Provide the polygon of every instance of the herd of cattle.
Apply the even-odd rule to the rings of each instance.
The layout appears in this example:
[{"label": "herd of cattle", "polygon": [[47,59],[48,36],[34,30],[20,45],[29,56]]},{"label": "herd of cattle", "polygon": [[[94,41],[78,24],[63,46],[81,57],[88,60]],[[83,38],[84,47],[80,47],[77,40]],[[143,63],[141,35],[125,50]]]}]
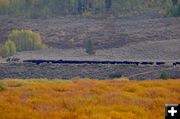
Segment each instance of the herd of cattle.
[{"label": "herd of cattle", "polygon": [[[85,60],[87,61],[83,60],[85,61],[77,60],[24,60],[21,62],[26,63],[33,63],[38,65],[43,63],[56,64],[112,64],[127,65],[138,65],[136,66],[141,65],[166,65],[167,63],[163,61],[157,62],[145,61],[141,62],[135,61],[91,61]],[[19,63],[20,61],[20,59],[19,58],[11,57],[12,58],[8,58],[5,60],[9,63]],[[172,65],[175,66],[180,65],[180,62],[173,62]]]},{"label": "herd of cattle", "polygon": [[[38,65],[38,64],[45,63],[60,64],[112,64],[127,65],[166,65],[166,62],[145,62],[129,61],[86,61],[70,60],[25,60],[22,62],[27,63],[34,63]],[[180,62],[174,62],[175,63],[171,64],[175,66],[180,65]]]}]

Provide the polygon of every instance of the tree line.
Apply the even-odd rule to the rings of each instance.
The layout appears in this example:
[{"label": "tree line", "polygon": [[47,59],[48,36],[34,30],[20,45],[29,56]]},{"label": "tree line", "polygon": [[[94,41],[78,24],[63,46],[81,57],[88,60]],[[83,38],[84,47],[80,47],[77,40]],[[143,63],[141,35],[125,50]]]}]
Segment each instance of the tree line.
[{"label": "tree line", "polygon": [[176,17],[180,16],[180,0],[166,0],[166,2],[164,12],[165,17],[166,16],[171,16],[169,17],[173,16]]},{"label": "tree line", "polygon": [[39,17],[44,17],[62,15],[81,15],[87,12],[93,14],[91,15],[97,14],[106,13],[110,11],[118,14],[124,10],[129,10],[134,11],[132,10],[140,8],[139,9],[143,7],[154,7],[159,5],[161,0],[0,0],[0,14],[7,14],[20,15],[26,17],[34,18]]}]

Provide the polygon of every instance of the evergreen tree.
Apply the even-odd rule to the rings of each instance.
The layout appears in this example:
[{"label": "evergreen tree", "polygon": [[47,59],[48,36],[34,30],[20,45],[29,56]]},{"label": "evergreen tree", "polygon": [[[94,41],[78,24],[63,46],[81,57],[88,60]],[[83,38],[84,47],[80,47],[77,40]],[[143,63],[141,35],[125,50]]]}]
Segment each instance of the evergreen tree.
[{"label": "evergreen tree", "polygon": [[86,53],[90,55],[94,55],[95,54],[95,50],[93,46],[93,44],[91,40],[88,40],[85,45]]},{"label": "evergreen tree", "polygon": [[111,8],[112,4],[112,0],[105,0],[105,6],[107,11]]},{"label": "evergreen tree", "polygon": [[78,14],[82,14],[83,10],[83,6],[81,0],[78,0]]}]

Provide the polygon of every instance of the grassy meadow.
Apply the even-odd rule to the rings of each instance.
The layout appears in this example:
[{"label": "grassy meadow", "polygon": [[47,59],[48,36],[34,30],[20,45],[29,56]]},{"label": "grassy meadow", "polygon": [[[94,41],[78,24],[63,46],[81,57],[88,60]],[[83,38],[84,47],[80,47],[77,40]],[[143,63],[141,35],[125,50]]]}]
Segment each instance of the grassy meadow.
[{"label": "grassy meadow", "polygon": [[8,79],[0,81],[0,119],[164,119],[164,104],[169,103],[180,103],[180,80],[166,80],[144,81],[108,80],[73,80],[67,81],[57,80],[49,81],[45,79],[41,80],[11,80]]}]

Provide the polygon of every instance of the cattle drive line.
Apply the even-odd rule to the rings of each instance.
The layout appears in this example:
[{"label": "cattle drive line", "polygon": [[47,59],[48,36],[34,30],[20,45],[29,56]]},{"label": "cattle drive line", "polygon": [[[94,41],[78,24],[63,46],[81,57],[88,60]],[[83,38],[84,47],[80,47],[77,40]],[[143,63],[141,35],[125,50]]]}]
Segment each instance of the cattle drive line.
[{"label": "cattle drive line", "polygon": [[[22,61],[24,63],[33,63],[38,65],[43,63],[56,64],[110,64],[114,65],[112,64],[116,65],[114,64],[125,65],[138,65],[136,66],[141,65],[154,65],[152,66],[156,65],[158,66],[165,65],[171,65],[175,66],[180,65],[180,62],[172,62],[171,64],[164,61],[159,61],[155,62],[151,61],[113,61],[107,60],[101,61],[91,60],[93,61],[89,60],[45,60],[41,59],[39,60],[24,60]],[[19,58],[14,57],[10,57],[6,59],[6,62],[9,63],[19,63],[21,62],[20,60]]]},{"label": "cattle drive line", "polygon": [[[33,63],[38,65],[43,63],[56,64],[108,64],[117,65],[115,64],[122,65],[138,65],[136,66],[141,65],[150,65],[154,66],[155,65],[159,66],[163,65],[167,65],[167,63],[163,61],[164,62],[157,62],[145,61],[141,62],[135,61],[98,61],[82,60],[24,60],[23,63]],[[171,65],[176,66],[180,65],[180,62],[175,62],[171,63]]]}]

